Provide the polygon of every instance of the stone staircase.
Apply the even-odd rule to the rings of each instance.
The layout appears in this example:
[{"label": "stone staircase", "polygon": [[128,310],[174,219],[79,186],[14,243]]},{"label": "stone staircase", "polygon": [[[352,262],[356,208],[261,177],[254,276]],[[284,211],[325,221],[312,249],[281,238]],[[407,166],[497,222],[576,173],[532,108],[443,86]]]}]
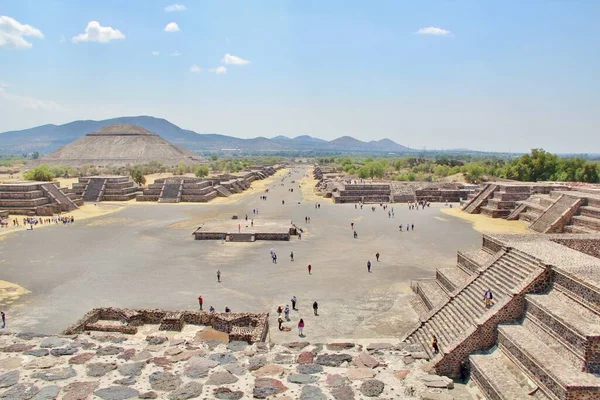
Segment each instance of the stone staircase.
[{"label": "stone staircase", "polygon": [[531,224],[530,229],[537,232],[542,233],[561,232],[565,225],[570,221],[572,216],[577,213],[578,209],[585,201],[584,199],[576,198],[566,195],[560,195],[554,203],[549,207]]},{"label": "stone staircase", "polygon": [[164,184],[162,189],[161,194],[158,200],[159,203],[175,203],[180,201],[181,195],[181,191],[183,183],[182,181],[176,182],[171,182],[166,180]]},{"label": "stone staircase", "polygon": [[86,188],[83,194],[83,200],[86,202],[98,202],[100,199],[106,182],[106,178],[89,178]]},{"label": "stone staircase", "polygon": [[[522,294],[534,289],[536,281],[546,272],[545,267],[536,259],[518,250],[509,248],[500,248],[487,264],[476,270],[468,279],[466,285],[450,294],[448,301],[437,308],[432,309],[404,338],[405,342],[421,345],[427,354],[431,358],[437,373],[455,376],[458,372],[460,362],[465,360],[470,353],[489,347],[495,342],[495,335],[489,332],[495,332],[497,324],[514,320],[522,314]],[[483,301],[483,294],[489,287],[494,295],[493,306],[486,308]],[[435,355],[431,346],[432,337],[437,336],[440,353]],[[467,266],[468,270],[472,270],[474,266]]]},{"label": "stone staircase", "polygon": [[486,204],[488,200],[498,188],[498,186],[494,184],[487,184],[483,189],[483,190],[473,197],[470,202],[468,202],[462,210],[468,213],[471,214],[479,213],[482,206]]},{"label": "stone staircase", "polygon": [[49,183],[41,186],[42,190],[47,192],[47,197],[53,198],[54,202],[60,205],[62,212],[68,212],[79,208],[74,202],[53,183]]},{"label": "stone staircase", "polygon": [[221,185],[217,185],[213,188],[217,191],[218,195],[219,196],[224,197],[228,197],[232,195],[232,194],[228,189]]},{"label": "stone staircase", "polygon": [[[553,399],[594,399],[600,397],[600,377],[591,374],[600,372],[600,316],[597,311],[598,303],[592,309],[587,301],[575,300],[568,289],[556,284],[550,291],[544,294],[529,294],[525,296],[526,302],[524,318],[518,324],[503,324],[498,326],[498,345],[485,354],[470,355],[472,378],[488,398],[497,399],[544,398]],[[529,395],[535,392],[535,398]]]}]

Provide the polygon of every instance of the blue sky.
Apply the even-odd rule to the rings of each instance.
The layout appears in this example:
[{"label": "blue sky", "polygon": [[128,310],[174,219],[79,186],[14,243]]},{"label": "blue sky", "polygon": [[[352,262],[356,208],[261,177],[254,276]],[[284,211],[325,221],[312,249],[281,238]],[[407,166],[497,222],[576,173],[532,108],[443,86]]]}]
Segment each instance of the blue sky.
[{"label": "blue sky", "polygon": [[[430,149],[465,148],[498,151],[526,151],[535,146],[555,152],[600,152],[600,40],[597,30],[600,2],[592,0],[462,1],[350,1],[346,0],[310,1],[111,1],[0,0],[0,132],[48,123],[63,123],[78,119],[99,119],[128,115],[151,115],[167,119],[183,128],[245,137],[308,134],[330,140],[346,134],[366,141],[388,137],[401,144]],[[178,29],[164,30],[174,22]]]}]

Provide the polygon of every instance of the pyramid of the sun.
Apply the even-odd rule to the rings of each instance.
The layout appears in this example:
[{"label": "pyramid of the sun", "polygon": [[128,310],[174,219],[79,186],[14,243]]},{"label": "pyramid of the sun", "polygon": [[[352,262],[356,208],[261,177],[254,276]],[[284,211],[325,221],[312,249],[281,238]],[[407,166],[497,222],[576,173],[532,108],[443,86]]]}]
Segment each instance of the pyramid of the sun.
[{"label": "pyramid of the sun", "polygon": [[202,158],[189,150],[172,144],[160,136],[136,125],[126,124],[119,124],[103,127],[98,131],[90,133],[77,139],[73,142],[42,158],[36,164],[68,165],[79,166],[86,164],[92,166],[125,165],[157,161],[169,166],[176,165],[182,162],[187,164],[203,162]]}]

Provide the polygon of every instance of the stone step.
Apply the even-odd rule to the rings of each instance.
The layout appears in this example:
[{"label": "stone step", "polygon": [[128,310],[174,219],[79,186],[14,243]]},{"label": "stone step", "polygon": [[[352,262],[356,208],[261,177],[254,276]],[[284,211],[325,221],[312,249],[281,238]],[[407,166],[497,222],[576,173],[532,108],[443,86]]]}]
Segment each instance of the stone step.
[{"label": "stone step", "polygon": [[557,290],[552,290],[548,293],[540,295],[526,294],[527,306],[527,316],[533,318],[537,322],[567,349],[577,355],[576,365],[586,370],[596,372],[600,371],[600,350],[593,344],[600,341],[600,316],[591,310]]},{"label": "stone step", "polygon": [[591,374],[583,373],[553,350],[522,325],[498,325],[498,343],[503,352],[510,356],[511,360],[525,370],[537,384],[547,392],[560,399],[569,398],[568,393],[569,389],[600,391],[600,379]]},{"label": "stone step", "polygon": [[516,266],[512,263],[505,260],[500,259],[497,263],[498,263],[498,268],[502,270],[505,275],[507,275],[517,281],[521,281],[530,274]]},{"label": "stone step", "polygon": [[528,379],[521,374],[515,375],[512,371],[519,369],[501,351],[496,349],[492,354],[484,354],[470,355],[469,359],[471,366],[471,377],[488,399],[512,400],[533,398],[530,394],[532,388],[527,385]]},{"label": "stone step", "polygon": [[436,278],[439,282],[441,286],[449,292],[453,292],[457,289],[465,285],[465,284],[469,278],[469,274],[466,273],[462,268],[456,267],[449,267],[447,268],[438,268],[436,272],[437,277]]},{"label": "stone step", "polygon": [[590,217],[598,219],[600,219],[600,207],[586,206],[581,206],[579,210],[580,215],[583,216]]},{"label": "stone step", "polygon": [[525,212],[520,214],[519,216],[519,220],[521,220],[531,223],[537,219],[541,214],[539,213],[535,213],[529,210]]},{"label": "stone step", "polygon": [[448,296],[441,287],[439,281],[432,279],[428,280],[423,280],[417,281],[416,293],[421,296],[428,309],[432,309],[447,301],[449,297]]},{"label": "stone step", "polygon": [[583,234],[597,234],[598,232],[597,230],[591,229],[584,226],[574,225],[568,225],[564,227],[563,231],[564,233]]},{"label": "stone step", "polygon": [[576,215],[572,217],[572,224],[576,226],[583,226],[590,229],[596,230],[600,230],[600,219],[595,218],[586,216],[578,215]]}]

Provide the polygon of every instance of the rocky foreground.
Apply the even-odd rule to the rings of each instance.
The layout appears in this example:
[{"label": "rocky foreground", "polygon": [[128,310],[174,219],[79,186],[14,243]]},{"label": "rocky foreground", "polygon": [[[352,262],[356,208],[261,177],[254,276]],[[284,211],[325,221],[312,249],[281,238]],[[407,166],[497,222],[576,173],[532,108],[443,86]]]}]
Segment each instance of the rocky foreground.
[{"label": "rocky foreground", "polygon": [[415,398],[436,400],[460,398],[471,399],[464,386],[455,389],[451,379],[428,374],[425,356],[419,349],[382,343],[376,343],[364,346],[353,343],[312,344],[307,342],[297,342],[280,345],[261,343],[250,345],[244,342],[226,342],[204,339],[196,327],[195,331],[173,332],[146,331],[133,335],[97,333],[68,336],[50,336],[27,333],[15,333],[3,332],[0,338],[0,399],[64,399],[68,400],[91,399],[117,400],[130,398],[183,400],[196,398],[229,400],[259,398],[315,400],[328,399],[343,400],[372,398],[385,399]]}]

